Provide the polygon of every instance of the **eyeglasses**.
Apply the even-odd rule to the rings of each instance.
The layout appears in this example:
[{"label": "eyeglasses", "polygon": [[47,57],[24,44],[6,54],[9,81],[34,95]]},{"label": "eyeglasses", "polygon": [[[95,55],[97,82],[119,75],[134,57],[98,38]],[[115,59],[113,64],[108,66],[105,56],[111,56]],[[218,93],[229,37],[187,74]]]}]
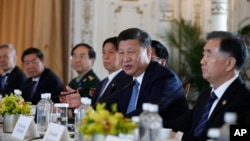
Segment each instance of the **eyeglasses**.
[{"label": "eyeglasses", "polygon": [[85,54],[77,55],[75,54],[71,56],[71,59],[75,60],[79,59],[82,60],[88,58]]}]

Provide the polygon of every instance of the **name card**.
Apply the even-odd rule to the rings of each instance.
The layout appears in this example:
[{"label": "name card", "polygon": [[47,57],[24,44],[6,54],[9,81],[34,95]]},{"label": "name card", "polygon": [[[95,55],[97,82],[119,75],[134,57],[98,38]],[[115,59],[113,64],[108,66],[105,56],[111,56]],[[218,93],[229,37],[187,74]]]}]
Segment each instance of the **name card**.
[{"label": "name card", "polygon": [[39,136],[37,131],[36,128],[33,118],[21,115],[18,120],[12,133],[12,136],[18,139],[24,140],[24,139],[37,137]]},{"label": "name card", "polygon": [[43,141],[68,141],[70,140],[68,132],[66,126],[65,126],[58,124],[54,123],[50,123],[48,128],[43,139]]}]

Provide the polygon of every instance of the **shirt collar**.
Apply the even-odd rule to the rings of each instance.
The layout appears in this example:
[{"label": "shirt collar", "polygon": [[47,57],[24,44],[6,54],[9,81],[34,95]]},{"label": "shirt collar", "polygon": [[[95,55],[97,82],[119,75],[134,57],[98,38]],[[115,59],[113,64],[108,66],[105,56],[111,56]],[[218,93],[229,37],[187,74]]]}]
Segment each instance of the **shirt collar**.
[{"label": "shirt collar", "polygon": [[122,69],[120,69],[116,71],[109,74],[108,77],[109,81],[113,79],[118,73],[122,71]]},{"label": "shirt collar", "polygon": [[239,75],[238,74],[236,75],[227,81],[225,82],[221,85],[215,90],[216,89],[212,88],[212,92],[213,90],[218,98],[219,100],[221,98],[223,94],[226,90],[233,82]]},{"label": "shirt collar", "polygon": [[34,81],[38,82],[40,78],[41,77],[35,77],[37,78],[32,78],[32,81]]},{"label": "shirt collar", "polygon": [[136,79],[139,83],[141,85],[145,72],[143,72],[140,76],[132,78],[134,79],[132,80]]},{"label": "shirt collar", "polygon": [[10,74],[15,67],[12,68],[7,71],[2,73],[2,76],[6,76],[4,75]]}]

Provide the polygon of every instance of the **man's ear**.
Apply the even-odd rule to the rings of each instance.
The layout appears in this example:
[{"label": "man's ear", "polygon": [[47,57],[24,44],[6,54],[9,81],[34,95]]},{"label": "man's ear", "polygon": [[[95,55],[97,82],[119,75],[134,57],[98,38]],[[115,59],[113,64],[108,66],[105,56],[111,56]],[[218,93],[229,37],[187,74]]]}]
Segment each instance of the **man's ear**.
[{"label": "man's ear", "polygon": [[167,64],[167,60],[165,59],[161,59],[161,65],[166,66]]},{"label": "man's ear", "polygon": [[231,57],[230,56],[227,60],[226,65],[226,70],[229,71],[235,68],[236,64],[236,62],[235,58]]},{"label": "man's ear", "polygon": [[150,46],[146,48],[148,58],[151,59],[152,54],[152,50],[151,46]]},{"label": "man's ear", "polygon": [[90,60],[92,64],[92,68],[94,65],[95,59],[91,58],[93,59],[90,59]]}]

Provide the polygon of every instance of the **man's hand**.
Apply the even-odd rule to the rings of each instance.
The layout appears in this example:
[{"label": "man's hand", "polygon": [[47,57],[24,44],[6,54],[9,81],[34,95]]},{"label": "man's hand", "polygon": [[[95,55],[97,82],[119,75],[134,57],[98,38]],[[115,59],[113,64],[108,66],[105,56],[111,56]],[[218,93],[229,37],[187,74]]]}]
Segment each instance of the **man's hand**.
[{"label": "man's hand", "polygon": [[[66,86],[66,92],[64,91],[65,92],[61,92],[60,101],[62,103],[68,103],[69,105],[69,107],[74,108],[78,108],[81,104],[81,97],[78,91],[77,91],[74,93],[73,93],[72,92],[76,91],[68,86]],[[70,94],[69,93],[71,93],[73,94]],[[69,94],[70,95],[66,95],[68,94]],[[63,96],[64,95],[66,96]]]}]

